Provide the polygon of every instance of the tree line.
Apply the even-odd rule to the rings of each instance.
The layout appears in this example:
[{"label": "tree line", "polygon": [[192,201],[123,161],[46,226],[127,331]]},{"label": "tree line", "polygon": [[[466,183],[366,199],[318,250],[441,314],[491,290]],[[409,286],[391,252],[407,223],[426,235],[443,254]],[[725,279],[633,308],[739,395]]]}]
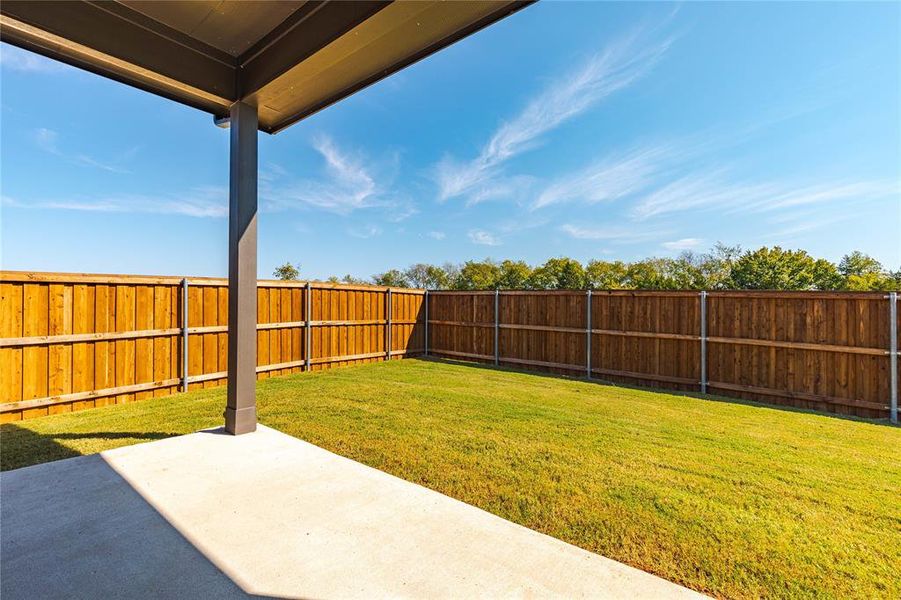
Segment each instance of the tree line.
[{"label": "tree line", "polygon": [[[540,265],[532,266],[523,261],[486,259],[439,265],[416,263],[405,269],[392,269],[364,280],[349,276],[328,278],[330,282],[435,289],[470,290],[514,289],[554,290],[569,289],[722,290],[728,289],[885,291],[901,289],[901,270],[889,271],[877,260],[859,251],[848,253],[836,264],[825,259],[813,257],[804,250],[787,250],[777,246],[744,251],[738,246],[729,246],[719,243],[706,253],[685,252],[674,258],[650,258],[633,262],[592,260],[583,265],[580,261],[565,257],[551,258]],[[275,270],[274,276],[280,279],[299,279],[299,266],[286,263]]]}]

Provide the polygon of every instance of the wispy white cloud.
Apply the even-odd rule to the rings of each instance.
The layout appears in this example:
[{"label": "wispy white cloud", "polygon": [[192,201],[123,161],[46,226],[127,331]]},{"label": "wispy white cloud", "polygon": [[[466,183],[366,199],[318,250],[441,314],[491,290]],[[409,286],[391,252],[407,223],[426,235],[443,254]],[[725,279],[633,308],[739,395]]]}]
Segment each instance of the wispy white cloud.
[{"label": "wispy white cloud", "polygon": [[288,171],[278,163],[268,162],[259,169],[258,177],[260,182],[270,182],[289,175]]},{"label": "wispy white cloud", "polygon": [[181,194],[171,194],[163,196],[129,195],[106,196],[99,198],[79,198],[44,200],[29,202],[4,197],[4,204],[18,208],[64,210],[84,212],[114,213],[165,214],[205,218],[222,218],[228,216],[228,189],[215,186],[200,186]]},{"label": "wispy white cloud", "polygon": [[871,180],[869,181],[836,181],[819,184],[797,186],[790,184],[781,184],[779,192],[772,196],[756,199],[742,207],[735,207],[751,211],[772,211],[819,205],[836,201],[849,200],[869,200],[888,199],[901,200],[901,181]]},{"label": "wispy white cloud", "polygon": [[486,181],[484,185],[473,191],[467,196],[466,205],[470,206],[488,201],[514,198],[522,194],[532,185],[534,178],[529,176],[513,176],[509,177],[504,177],[493,180]]},{"label": "wispy white cloud", "polygon": [[483,230],[472,230],[468,232],[468,236],[471,242],[478,245],[499,246],[502,242],[493,234]]},{"label": "wispy white cloud", "polygon": [[901,190],[898,182],[876,180],[872,181],[836,181],[812,184],[800,184],[788,181],[742,182],[730,182],[723,170],[710,172],[690,174],[665,184],[639,200],[632,209],[633,218],[642,219],[691,210],[704,210],[717,209],[727,213],[777,211],[801,206],[816,205],[839,201],[898,198]]},{"label": "wispy white cloud", "polygon": [[57,142],[58,138],[58,134],[56,131],[45,128],[39,128],[34,131],[34,140],[36,145],[42,150],[52,154],[59,155],[60,153]]},{"label": "wispy white cloud", "polygon": [[614,156],[607,157],[577,172],[565,175],[547,185],[538,195],[532,206],[533,210],[564,202],[578,201],[590,204],[621,199],[642,191],[655,182],[656,178],[666,166],[672,154],[672,147],[665,144],[651,145]]},{"label": "wispy white cloud", "polygon": [[[52,155],[57,156],[77,165],[97,168],[111,172],[118,173],[130,173],[130,171],[118,165],[100,161],[95,158],[83,153],[68,154],[63,152],[60,148],[59,143],[59,135],[56,131],[46,128],[37,128],[33,134],[33,138],[36,145],[42,150]],[[127,160],[133,157],[139,149],[136,147],[120,155],[120,160]]]},{"label": "wispy white cloud", "polygon": [[[860,218],[869,211],[877,210],[880,214],[884,211],[878,205],[865,207],[858,203],[845,210],[837,210],[823,211],[818,207],[807,207],[776,212],[767,215],[766,222],[769,226],[766,238],[777,242],[798,237],[834,224],[848,221],[856,217]],[[901,198],[896,205],[901,212]]]},{"label": "wispy white cloud", "polygon": [[115,173],[131,173],[131,171],[127,169],[111,164],[105,163],[84,154],[77,154],[71,157],[73,162],[80,165],[97,168]]},{"label": "wispy white cloud", "polygon": [[568,75],[549,86],[532,99],[521,112],[498,128],[483,147],[477,157],[467,162],[462,162],[446,156],[435,168],[435,177],[439,187],[439,200],[444,200],[465,195],[473,199],[487,192],[491,197],[497,197],[496,190],[505,188],[507,184],[501,171],[504,162],[539,145],[544,135],[581,114],[608,96],[631,85],[649,72],[671,46],[672,38],[648,42],[647,29],[638,29],[630,34],[612,42],[601,52],[594,56]]},{"label": "wispy white cloud", "polygon": [[[722,200],[715,188],[725,189],[731,178],[723,166],[714,164],[726,151],[745,144],[785,121],[814,111],[828,102],[823,96],[804,94],[804,99],[763,109],[750,123],[714,124],[704,130],[670,139],[612,151],[580,169],[565,173],[552,180],[538,191],[531,206],[533,210],[561,203],[580,202],[589,204],[632,198],[650,190],[655,191],[636,205],[635,216],[658,214],[658,210],[687,210]],[[784,190],[777,185],[771,186],[749,183],[733,183],[727,193],[737,195],[736,201],[748,199],[763,193],[779,193]],[[678,204],[670,204],[674,197],[679,199]],[[794,202],[813,198],[798,198]]]},{"label": "wispy white cloud", "polygon": [[379,209],[381,217],[390,222],[400,222],[418,213],[418,209],[410,198],[391,189],[394,165],[381,161],[371,160],[361,153],[339,147],[332,138],[323,135],[315,138],[311,144],[323,160],[321,177],[293,179],[286,168],[273,164],[267,164],[264,177],[260,181],[260,197],[265,210],[278,210],[304,208],[321,210],[341,215],[347,215],[363,209]]},{"label": "wispy white cloud", "polygon": [[522,214],[518,212],[513,216],[499,222],[496,227],[496,230],[503,234],[515,234],[539,228],[549,223],[549,220],[545,217],[529,213]]},{"label": "wispy white cloud", "polygon": [[383,232],[380,226],[372,224],[365,225],[348,229],[348,234],[355,238],[366,239],[378,236]]},{"label": "wispy white cloud", "polygon": [[664,249],[671,250],[689,250],[698,247],[704,243],[704,240],[699,238],[684,238],[676,240],[665,242],[661,244]]},{"label": "wispy white cloud", "polygon": [[343,214],[372,205],[377,190],[376,183],[359,157],[352,156],[338,148],[330,137],[320,136],[313,141],[313,148],[324,158],[327,177],[324,181],[306,181],[292,189],[291,193],[296,201],[302,204]]},{"label": "wispy white cloud", "polygon": [[429,237],[436,240],[444,240],[446,237],[446,233],[442,231],[431,231],[427,233],[428,237]]},{"label": "wispy white cloud", "polygon": [[559,229],[574,239],[626,243],[636,243],[659,239],[669,233],[668,231],[635,227],[631,228],[625,227],[611,227],[607,226],[597,227],[569,224],[564,224]]},{"label": "wispy white cloud", "polygon": [[66,68],[63,64],[9,44],[4,43],[0,43],[0,67],[21,72],[44,73],[53,73],[61,71]]},{"label": "wispy white cloud", "polygon": [[399,223],[406,220],[420,212],[418,208],[409,197],[402,196],[389,200],[385,200],[384,207],[387,221],[394,223]]}]

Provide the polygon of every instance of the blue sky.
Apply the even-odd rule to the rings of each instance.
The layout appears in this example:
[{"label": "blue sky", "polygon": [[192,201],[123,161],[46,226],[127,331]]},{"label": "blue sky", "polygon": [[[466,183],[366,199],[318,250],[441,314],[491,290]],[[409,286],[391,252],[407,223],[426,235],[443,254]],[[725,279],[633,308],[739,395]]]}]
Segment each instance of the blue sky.
[{"label": "blue sky", "polygon": [[[260,134],[260,274],[267,275],[282,261],[300,262],[305,277],[352,274],[360,277],[413,263],[512,258],[537,263],[554,256],[629,260],[709,248],[716,240],[749,248],[779,244],[835,260],[853,249],[865,251],[893,268],[901,267],[901,3],[689,3],[684,5],[544,2],[530,8],[274,136]],[[226,274],[228,134],[203,113],[5,45],[0,56],[0,168],[2,268],[9,269],[217,276]]]}]

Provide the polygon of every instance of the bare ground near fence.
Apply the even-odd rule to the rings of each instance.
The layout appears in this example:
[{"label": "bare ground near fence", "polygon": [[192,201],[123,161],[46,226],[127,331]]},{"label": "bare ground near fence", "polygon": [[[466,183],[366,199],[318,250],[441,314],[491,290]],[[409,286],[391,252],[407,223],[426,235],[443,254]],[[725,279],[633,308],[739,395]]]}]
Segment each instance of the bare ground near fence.
[{"label": "bare ground near fence", "polygon": [[[257,369],[259,378],[423,354],[429,354],[638,385],[701,392],[869,418],[888,418],[897,395],[897,321],[895,296],[882,293],[797,292],[501,291],[450,292],[306,282],[261,281],[258,285]],[[224,279],[0,272],[0,422],[172,394],[177,391],[224,384],[227,352],[227,285]]]}]

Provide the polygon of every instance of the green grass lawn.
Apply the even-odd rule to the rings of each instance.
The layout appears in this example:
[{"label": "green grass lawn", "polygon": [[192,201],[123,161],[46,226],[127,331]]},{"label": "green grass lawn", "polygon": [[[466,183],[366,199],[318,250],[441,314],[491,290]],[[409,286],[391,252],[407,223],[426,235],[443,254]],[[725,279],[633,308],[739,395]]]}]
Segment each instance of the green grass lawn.
[{"label": "green grass lawn", "polygon": [[[454,497],[521,524],[696,589],[721,597],[901,597],[901,428],[803,412],[654,392],[470,365],[420,360],[404,360],[266,380],[257,386],[261,422],[335,452]],[[193,431],[220,424],[226,390],[220,388],[4,425],[0,443],[3,470]]]}]

